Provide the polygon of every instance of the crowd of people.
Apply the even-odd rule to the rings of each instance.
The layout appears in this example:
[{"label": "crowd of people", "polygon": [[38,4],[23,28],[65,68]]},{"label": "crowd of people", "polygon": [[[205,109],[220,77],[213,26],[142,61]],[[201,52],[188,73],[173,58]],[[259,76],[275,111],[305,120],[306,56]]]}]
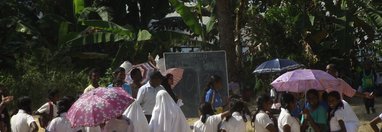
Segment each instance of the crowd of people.
[{"label": "crowd of people", "polygon": [[[97,126],[73,128],[66,115],[68,111],[77,98],[66,96],[60,98],[59,90],[55,89],[48,90],[48,101],[33,113],[31,106],[32,100],[27,96],[19,97],[16,101],[18,111],[10,117],[6,106],[13,101],[13,96],[9,96],[9,94],[4,86],[0,86],[0,93],[2,96],[2,100],[0,104],[0,131],[5,132],[9,131],[16,132],[34,132],[38,131],[40,127],[49,132],[120,132],[124,131],[131,132],[143,132],[147,131],[154,132],[244,132],[248,130],[246,124],[250,122],[253,128],[257,132],[298,132],[302,131],[313,132],[357,132],[360,125],[359,119],[349,104],[343,98],[343,96],[356,97],[363,98],[365,105],[366,113],[375,113],[374,100],[373,96],[375,79],[374,71],[366,64],[365,69],[360,80],[362,83],[358,90],[354,89],[350,87],[338,86],[336,90],[332,90],[329,92],[311,89],[303,93],[277,92],[277,98],[264,94],[259,96],[256,101],[256,109],[252,114],[248,107],[248,103],[244,101],[241,97],[235,94],[225,98],[220,92],[224,86],[222,78],[216,75],[210,76],[209,81],[205,88],[203,97],[201,100],[199,108],[200,118],[190,126],[181,108],[183,104],[181,99],[173,92],[171,87],[174,82],[174,76],[171,74],[164,75],[158,71],[152,73],[148,82],[142,84],[142,75],[140,69],[131,69],[130,76],[133,81],[130,84],[125,82],[126,72],[124,68],[117,68],[113,74],[113,82],[109,84],[106,88],[111,88],[120,87],[135,100],[130,106],[140,108],[127,108],[127,111],[132,110],[138,111],[139,119],[134,118],[129,118],[122,114],[115,118],[105,122]],[[100,72],[96,69],[92,69],[89,73],[90,84],[85,88],[83,93],[85,94],[95,89],[105,88],[99,85],[100,77]],[[329,64],[326,68],[327,72],[342,81],[338,76],[338,72],[334,64]],[[374,131],[379,131],[377,124],[382,122],[382,114],[369,122]],[[31,115],[39,115],[38,121]]]}]

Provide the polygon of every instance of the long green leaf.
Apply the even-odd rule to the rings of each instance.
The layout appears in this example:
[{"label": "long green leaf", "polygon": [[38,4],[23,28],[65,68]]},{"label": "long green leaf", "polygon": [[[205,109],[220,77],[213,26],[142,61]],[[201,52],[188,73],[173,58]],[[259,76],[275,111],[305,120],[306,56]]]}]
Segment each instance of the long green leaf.
[{"label": "long green leaf", "polygon": [[115,35],[111,33],[105,32],[98,32],[94,33],[85,35],[84,34],[80,34],[76,36],[72,39],[67,42],[75,45],[79,45],[94,44],[107,43],[114,42],[118,42],[125,39],[123,38],[125,37],[121,36]]},{"label": "long green leaf", "polygon": [[201,25],[198,20],[196,16],[190,11],[190,8],[186,7],[183,2],[181,2],[177,0],[170,0],[171,5],[175,8],[176,12],[179,13],[185,23],[195,34],[200,35],[201,35],[202,31],[202,29]]},{"label": "long green leaf", "polygon": [[84,0],[73,0],[74,11],[75,15],[76,15],[80,14],[85,7],[85,3]]},{"label": "long green leaf", "polygon": [[83,25],[94,27],[96,30],[100,30],[105,32],[109,32],[119,36],[123,36],[125,40],[131,40],[131,41],[135,39],[135,33],[132,29],[123,27],[116,24],[112,22],[105,21],[99,20],[88,20],[86,21],[82,21]]},{"label": "long green leaf", "polygon": [[58,35],[58,42],[59,44],[64,43],[64,39],[68,32],[68,22],[61,22],[60,25]]},{"label": "long green leaf", "polygon": [[214,27],[216,23],[216,19],[215,16],[211,16],[209,21],[208,22],[206,26],[206,32],[208,33],[213,30]]}]

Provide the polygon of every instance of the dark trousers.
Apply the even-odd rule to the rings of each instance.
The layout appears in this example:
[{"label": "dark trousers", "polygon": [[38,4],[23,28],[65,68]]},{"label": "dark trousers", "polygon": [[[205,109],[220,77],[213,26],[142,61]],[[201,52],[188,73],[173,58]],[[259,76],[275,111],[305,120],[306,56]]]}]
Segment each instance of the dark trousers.
[{"label": "dark trousers", "polygon": [[148,123],[150,123],[150,122],[152,115],[145,115],[146,118]]},{"label": "dark trousers", "polygon": [[374,98],[370,99],[364,98],[364,104],[367,111],[371,110],[370,109],[370,108],[374,108],[375,100]]}]

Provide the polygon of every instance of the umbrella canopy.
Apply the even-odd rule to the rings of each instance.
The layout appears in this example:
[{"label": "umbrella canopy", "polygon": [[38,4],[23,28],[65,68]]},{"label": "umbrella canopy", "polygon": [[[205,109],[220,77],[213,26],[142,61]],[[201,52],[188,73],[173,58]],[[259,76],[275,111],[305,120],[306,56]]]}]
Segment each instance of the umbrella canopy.
[{"label": "umbrella canopy", "polygon": [[253,73],[259,74],[266,73],[272,73],[285,72],[285,71],[297,69],[302,67],[305,66],[294,61],[286,59],[273,59],[275,60],[271,60],[264,62],[257,67],[254,71]]},{"label": "umbrella canopy", "polygon": [[131,97],[121,88],[98,88],[93,90],[82,95],[71,107],[68,112],[67,117],[70,122],[72,127],[86,127],[97,126],[100,124],[104,123],[109,120],[117,117],[121,115],[128,106],[135,100]]},{"label": "umbrella canopy", "polygon": [[[156,70],[157,70],[151,63],[147,62],[145,63],[138,64],[136,65],[132,65],[130,69],[128,71],[126,68],[126,76],[125,81],[130,84],[134,82],[133,81],[130,75],[130,72],[134,69],[136,68],[140,70],[141,72],[142,78],[142,82],[140,83],[144,84],[150,80],[150,77],[149,77],[151,73],[152,73]],[[121,66],[122,68],[122,65]]]},{"label": "umbrella canopy", "polygon": [[296,70],[285,73],[280,76],[270,84],[278,91],[298,92],[304,92],[310,89],[325,90],[338,85],[339,81],[338,79],[325,72],[320,70],[301,69],[297,70]]},{"label": "umbrella canopy", "polygon": [[162,73],[164,77],[165,76],[168,74],[172,74],[173,76],[173,80],[174,82],[172,86],[170,87],[173,88],[179,83],[183,76],[184,70],[185,69],[179,68],[169,68],[171,69],[167,69],[165,73]]}]

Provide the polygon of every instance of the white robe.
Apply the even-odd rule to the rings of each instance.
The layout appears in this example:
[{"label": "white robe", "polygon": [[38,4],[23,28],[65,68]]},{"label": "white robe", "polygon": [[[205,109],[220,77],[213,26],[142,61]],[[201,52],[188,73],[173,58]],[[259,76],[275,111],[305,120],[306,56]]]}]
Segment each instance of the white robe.
[{"label": "white robe", "polygon": [[126,111],[122,114],[131,120],[133,124],[134,128],[134,132],[149,132],[149,128],[147,120],[139,103],[134,102],[125,110]]},{"label": "white robe", "polygon": [[169,94],[164,90],[161,90],[157,93],[156,98],[156,103],[152,113],[152,117],[150,123],[149,122],[150,131],[153,132],[191,132],[190,126],[187,123],[185,116],[180,108],[173,100]]}]

